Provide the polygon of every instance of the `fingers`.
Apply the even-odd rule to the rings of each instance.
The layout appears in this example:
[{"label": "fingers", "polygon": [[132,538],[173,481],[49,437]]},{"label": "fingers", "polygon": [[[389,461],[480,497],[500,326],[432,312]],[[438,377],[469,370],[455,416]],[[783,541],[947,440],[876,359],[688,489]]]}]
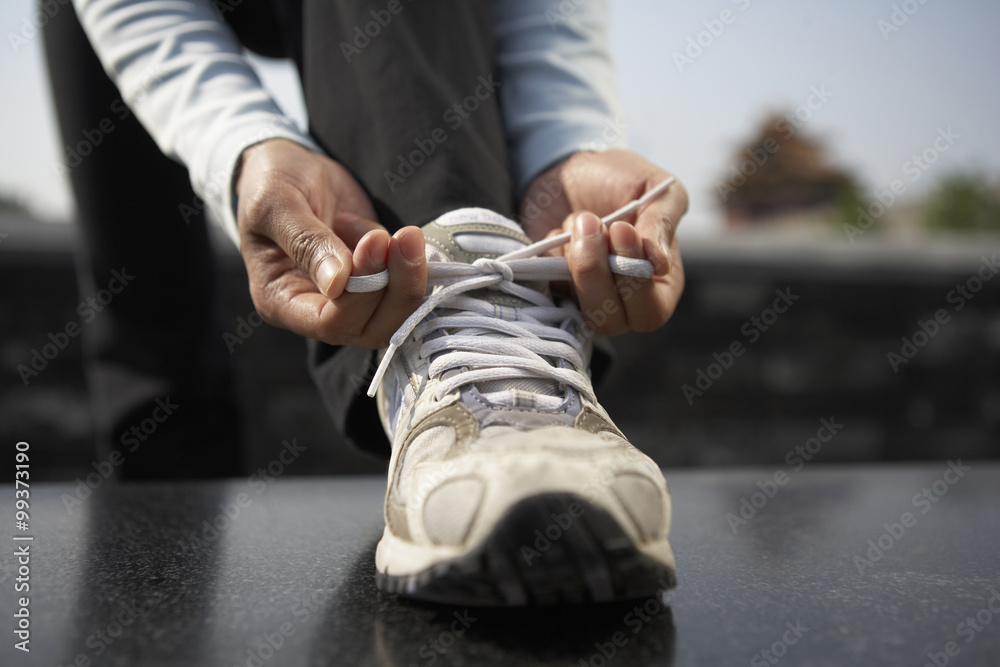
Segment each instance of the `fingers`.
[{"label": "fingers", "polygon": [[421,304],[425,293],[427,281],[427,265],[423,232],[418,227],[406,227],[396,232],[389,244],[387,261],[389,272],[389,282],[383,293],[377,309],[368,321],[364,333],[366,339],[374,340],[379,348],[387,346],[391,337],[399,327]]},{"label": "fingers", "polygon": [[[364,335],[369,322],[382,300],[384,289],[375,292],[353,293],[345,292],[330,302],[324,314],[324,323],[328,325],[317,338],[335,345],[361,339]],[[357,276],[376,274],[386,269],[388,262],[390,239],[389,233],[380,227],[370,231],[358,240],[352,259],[353,268],[352,275]],[[368,346],[378,346],[376,342]]]},{"label": "fingers", "polygon": [[659,328],[671,317],[683,288],[683,271],[674,237],[665,254],[674,256],[674,266],[667,276],[655,276],[652,280],[613,274],[608,263],[608,253],[637,259],[648,258],[647,242],[630,222],[615,221],[605,233],[594,213],[582,213],[573,215],[567,222],[572,232],[572,238],[566,249],[575,294],[580,308],[589,327],[599,335],[617,335],[630,330],[649,331]]},{"label": "fingers", "polygon": [[388,232],[380,228],[366,233],[356,244],[352,260],[353,265],[352,276],[358,276],[369,275],[381,272],[386,268],[390,239]]},{"label": "fingers", "polygon": [[628,327],[626,318],[608,262],[608,239],[603,225],[597,216],[589,212],[573,214],[569,221],[572,235],[566,253],[577,301],[587,323],[593,330],[602,335],[612,335],[625,332]]},{"label": "fingers", "polygon": [[[642,239],[645,257],[653,264],[655,275],[660,276],[666,275],[671,272],[673,261],[670,250],[675,244],[677,228],[681,219],[688,209],[688,195],[682,183],[674,182],[664,194],[649,203],[639,212],[635,227]],[[657,184],[651,182],[647,187],[647,191]]]},{"label": "fingers", "polygon": [[240,197],[238,214],[241,239],[240,249],[246,264],[251,294],[256,310],[266,322],[308,337],[319,338],[323,330],[321,315],[330,302],[321,291],[341,290],[349,275],[351,264],[351,253],[340,239],[316,217],[301,191],[279,181],[266,187],[251,188],[251,193]]},{"label": "fingers", "polygon": [[[241,171],[236,183],[239,205],[237,214],[241,249],[249,276],[251,295],[258,312],[267,322],[334,345],[351,344],[372,347],[384,346],[401,323],[419,306],[427,283],[423,233],[414,228],[404,229],[392,237],[374,219],[376,215],[365,191],[341,165],[289,142],[273,139],[247,149],[241,158]],[[390,287],[373,293],[344,293],[349,277],[378,273],[389,269]]]},{"label": "fingers", "polygon": [[243,228],[251,243],[275,243],[300,271],[309,277],[319,292],[328,297],[335,297],[342,292],[352,269],[352,258],[350,249],[334,232],[315,215],[312,209],[298,190],[278,184],[273,186],[267,194],[257,197],[246,203],[240,202],[242,217],[248,221]]},{"label": "fingers", "polygon": [[354,270],[352,275],[368,275],[389,269],[389,284],[383,290],[367,293],[344,293],[329,302],[330,308],[323,312],[323,318],[327,325],[317,338],[332,344],[353,344],[376,349],[386,347],[395,331],[422,304],[427,282],[427,268],[423,233],[418,227],[407,227],[400,230],[391,238],[384,229],[373,229],[358,241],[353,258]]},{"label": "fingers", "polygon": [[[676,234],[678,224],[688,208],[688,195],[683,185],[676,181],[663,195],[647,204],[638,214],[634,228],[643,257],[653,264],[654,278],[650,281],[618,278],[617,286],[630,329],[641,332],[655,330],[667,322],[672,316],[683,291],[684,277]],[[647,182],[646,191],[656,186],[666,174],[660,174]],[[635,247],[630,251],[623,247],[615,250],[617,255],[635,251]],[[619,233],[625,234],[624,227],[618,227]]]},{"label": "fingers", "polygon": [[[654,281],[630,276],[614,275],[616,293],[624,316],[624,330],[647,331],[654,330],[666,321],[659,317],[661,310],[656,307],[658,284]],[[643,241],[635,227],[623,220],[611,224],[609,231],[609,241],[613,253],[620,256],[641,259],[645,258]]]},{"label": "fingers", "polygon": [[[551,217],[562,211],[563,230],[572,232],[571,242],[561,249],[554,249],[551,254],[565,254],[569,260],[573,288],[586,320],[598,334],[615,334],[631,329],[642,331],[652,330],[664,324],[672,314],[683,289],[684,278],[676,236],[677,227],[688,207],[688,194],[681,181],[674,181],[662,194],[648,202],[639,212],[611,226],[600,239],[577,229],[577,215],[568,211],[594,211],[607,214],[644,195],[670,177],[670,173],[632,152],[614,149],[595,153],[577,153],[536,178],[529,187],[520,210],[530,237],[537,240],[546,236],[559,223]],[[613,275],[607,265],[608,252],[627,257],[648,259],[654,267],[654,278],[648,281]]]},{"label": "fingers", "polygon": [[[379,224],[352,214],[337,215],[332,222],[348,242],[318,218],[300,190],[275,182],[260,196],[240,200],[241,248],[247,266],[251,293],[256,308],[265,321],[302,335],[334,344],[352,342],[354,331],[363,329],[368,318],[378,305],[381,295],[354,295],[354,309],[337,308],[331,300],[341,295],[351,274],[360,275],[379,272],[386,267],[389,242],[388,235]],[[346,242],[356,246],[353,255]]]},{"label": "fingers", "polygon": [[[267,322],[278,324],[295,332],[333,345],[352,344],[372,348],[385,347],[397,329],[421,303],[426,289],[427,272],[423,233],[417,228],[408,226],[391,237],[383,229],[373,229],[359,240],[352,258],[353,275],[368,275],[389,269],[389,286],[380,291],[368,293],[341,293],[336,299],[329,299],[318,293],[312,283],[277,246],[253,254],[256,262],[271,271],[261,279],[264,289],[255,289],[252,278],[251,290],[257,310]],[[283,260],[286,264],[283,271],[276,268]]]}]

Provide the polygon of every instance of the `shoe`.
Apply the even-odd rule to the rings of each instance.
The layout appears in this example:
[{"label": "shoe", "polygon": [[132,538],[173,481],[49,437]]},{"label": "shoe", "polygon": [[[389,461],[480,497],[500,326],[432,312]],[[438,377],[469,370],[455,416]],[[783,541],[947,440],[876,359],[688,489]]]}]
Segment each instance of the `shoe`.
[{"label": "shoe", "polygon": [[[413,598],[458,605],[511,606],[620,600],[655,595],[674,585],[674,557],[667,539],[671,516],[670,493],[658,465],[627,441],[595,398],[588,372],[592,336],[573,300],[554,301],[548,281],[569,279],[565,258],[536,257],[552,243],[532,244],[515,222],[485,209],[460,209],[424,226],[430,279],[428,295],[420,309],[396,332],[373,381],[380,416],[392,446],[385,506],[385,530],[376,552],[377,584],[381,590]],[[647,262],[616,257],[614,271],[651,276]]]}]

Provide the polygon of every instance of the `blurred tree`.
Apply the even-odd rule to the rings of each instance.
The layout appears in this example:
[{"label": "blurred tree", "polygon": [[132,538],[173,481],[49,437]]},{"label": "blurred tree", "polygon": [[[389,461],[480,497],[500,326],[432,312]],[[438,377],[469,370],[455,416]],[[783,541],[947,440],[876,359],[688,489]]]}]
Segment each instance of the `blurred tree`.
[{"label": "blurred tree", "polygon": [[944,180],[928,199],[923,223],[932,230],[985,230],[1000,231],[1000,189],[990,183],[982,174],[972,173],[964,173],[950,176]]},{"label": "blurred tree", "polygon": [[867,221],[862,217],[871,203],[864,196],[861,188],[857,181],[851,176],[847,176],[838,190],[834,209],[831,211],[830,222],[839,229],[844,225],[860,225]]}]

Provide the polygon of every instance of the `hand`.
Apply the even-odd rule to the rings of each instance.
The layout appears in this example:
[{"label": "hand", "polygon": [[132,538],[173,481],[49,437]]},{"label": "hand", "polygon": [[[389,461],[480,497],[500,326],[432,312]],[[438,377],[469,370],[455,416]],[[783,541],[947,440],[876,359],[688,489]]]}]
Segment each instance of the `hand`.
[{"label": "hand", "polygon": [[[671,175],[637,154],[623,150],[610,150],[597,153],[579,152],[537,177],[528,188],[521,209],[522,224],[530,239],[539,240],[552,233],[571,231],[573,239],[560,250],[567,256],[572,277],[572,288],[587,323],[600,335],[615,335],[630,331],[650,331],[660,327],[671,317],[684,287],[684,274],[675,234],[678,223],[689,207],[685,187],[677,181],[662,195],[648,203],[637,215],[604,228],[599,219],[636,199]],[[651,261],[655,274],[651,281],[612,274],[608,265],[608,253]]]},{"label": "hand", "polygon": [[[236,185],[241,252],[248,272],[251,296],[257,311],[266,322],[330,344],[347,344],[373,348],[385,347],[393,333],[421,303],[427,281],[423,232],[417,227],[402,228],[392,237],[378,222],[370,200],[355,179],[339,164],[289,141],[275,138],[253,146],[245,151]],[[352,294],[343,292],[349,276],[378,273],[389,267],[389,285],[379,292]]]}]

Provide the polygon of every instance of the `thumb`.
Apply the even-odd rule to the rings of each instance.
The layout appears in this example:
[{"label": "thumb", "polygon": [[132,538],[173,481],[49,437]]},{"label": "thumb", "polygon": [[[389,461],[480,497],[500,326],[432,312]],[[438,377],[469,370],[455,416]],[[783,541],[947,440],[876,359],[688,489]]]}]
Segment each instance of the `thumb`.
[{"label": "thumb", "polygon": [[673,262],[672,249],[676,240],[676,232],[681,219],[688,209],[687,193],[681,185],[675,183],[662,197],[649,203],[639,214],[635,224],[636,229],[643,241],[644,254],[654,267],[656,275],[665,275],[671,272]]},{"label": "thumb", "polygon": [[258,228],[278,246],[312,281],[320,292],[328,298],[335,298],[343,292],[352,269],[352,254],[345,242],[332,231],[329,226],[319,219],[301,194],[296,193],[288,197],[271,197],[258,222]]}]

